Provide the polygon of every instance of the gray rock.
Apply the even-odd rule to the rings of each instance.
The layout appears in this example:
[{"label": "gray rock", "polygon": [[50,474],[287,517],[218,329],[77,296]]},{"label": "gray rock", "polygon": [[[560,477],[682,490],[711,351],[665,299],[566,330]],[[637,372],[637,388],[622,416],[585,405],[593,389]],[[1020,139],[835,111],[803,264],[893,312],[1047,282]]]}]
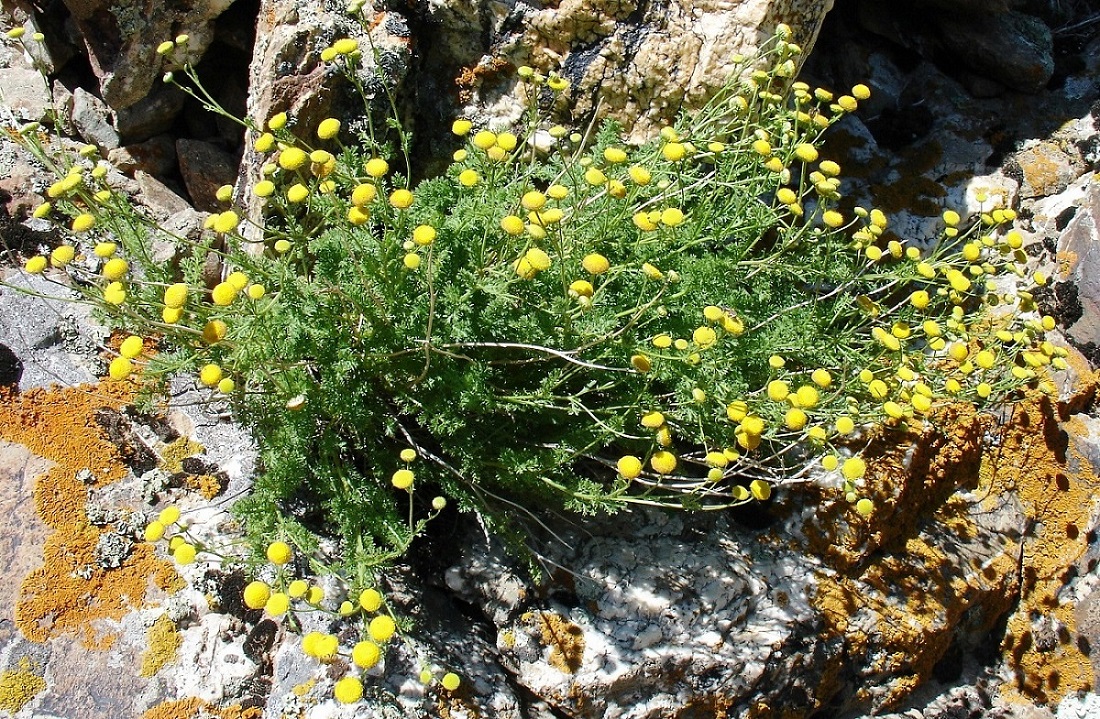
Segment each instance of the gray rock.
[{"label": "gray rock", "polygon": [[60,130],[67,133],[73,133],[72,117],[74,106],[74,97],[72,91],[59,80],[54,80],[52,86],[52,100],[55,113],[54,120]]},{"label": "gray rock", "polygon": [[975,16],[948,16],[938,23],[944,46],[953,58],[977,74],[990,78],[1020,92],[1036,92],[1045,87],[1054,72],[1053,39],[1049,28],[1037,18],[1022,13],[1010,11],[999,13],[982,13]]},{"label": "gray rock", "polygon": [[177,168],[177,159],[174,139],[167,135],[159,135],[146,141],[117,148],[108,153],[107,159],[120,171],[131,175],[138,171],[153,175],[165,175]]},{"label": "gray rock", "polygon": [[62,320],[77,309],[68,301],[71,296],[69,289],[40,276],[29,276],[19,271],[10,271],[3,276],[7,286],[0,286],[0,343],[8,347],[21,362],[23,369],[19,385],[20,390],[53,384],[70,385],[94,381],[95,375],[79,360],[67,351],[63,343]]},{"label": "gray rock", "polygon": [[212,212],[221,211],[225,207],[215,197],[217,189],[225,184],[233,185],[237,177],[237,164],[233,157],[213,144],[196,140],[179,139],[176,143],[176,150],[180,171],[193,204],[197,209]]},{"label": "gray rock", "polygon": [[123,142],[128,144],[144,142],[155,136],[168,131],[185,104],[187,97],[183,92],[173,86],[165,86],[132,105],[115,111],[115,126]]},{"label": "gray rock", "polygon": [[[1018,91],[1034,93],[1045,87],[1054,72],[1053,41],[1050,29],[1039,18],[1002,7],[986,7],[979,13],[965,3],[936,3],[954,7],[934,9],[917,3],[907,6],[889,5],[868,0],[859,3],[859,20],[864,27],[945,66],[950,66],[953,72],[968,71],[974,75]],[[996,89],[974,78],[970,84],[977,89],[994,94]]]},{"label": "gray rock", "polygon": [[94,144],[104,151],[119,147],[119,137],[109,120],[109,109],[101,100],[82,88],[77,87],[73,93],[73,99],[72,121],[73,125],[82,138],[89,143]]},{"label": "gray rock", "polygon": [[99,535],[95,550],[98,564],[105,569],[114,569],[120,567],[132,550],[134,541],[120,533],[108,531]]},{"label": "gray rock", "polygon": [[1055,299],[1059,305],[1059,317],[1066,328],[1066,335],[1080,347],[1092,345],[1092,358],[1095,362],[1095,349],[1100,343],[1100,183],[1088,182],[1085,196],[1058,239],[1059,272],[1055,286]]},{"label": "gray rock", "polygon": [[1063,150],[1059,143],[1050,141],[1040,141],[1015,154],[1007,167],[1007,171],[1016,175],[1021,179],[1020,192],[1023,198],[1041,197],[1056,194],[1066,189],[1084,170],[1079,159]]},{"label": "gray rock", "polygon": [[[5,0],[4,5],[5,14],[11,19],[11,26],[25,27],[26,33],[23,39],[23,44],[34,68],[42,70],[46,75],[54,75],[75,53],[75,48],[62,36],[42,24],[32,4],[26,0]],[[34,33],[42,32],[45,36],[41,42],[33,39]]]},{"label": "gray rock", "polygon": [[0,68],[0,102],[13,111],[17,118],[27,121],[40,121],[46,118],[47,114],[52,108],[50,91],[42,74],[36,70],[13,67],[11,68]]},{"label": "gray rock", "polygon": [[135,170],[135,177],[140,193],[138,200],[141,204],[150,209],[154,215],[160,218],[165,218],[180,212],[192,209],[189,203],[172,189],[152,175],[141,170]]}]

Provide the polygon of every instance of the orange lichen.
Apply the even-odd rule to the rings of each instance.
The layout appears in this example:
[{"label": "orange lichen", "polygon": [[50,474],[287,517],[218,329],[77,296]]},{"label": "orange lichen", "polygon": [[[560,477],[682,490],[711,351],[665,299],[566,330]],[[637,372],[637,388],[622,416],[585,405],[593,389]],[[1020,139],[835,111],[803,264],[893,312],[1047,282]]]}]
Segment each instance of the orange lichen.
[{"label": "orange lichen", "polygon": [[87,645],[100,648],[111,645],[114,635],[99,636],[93,624],[96,619],[120,619],[129,609],[142,604],[151,582],[164,591],[176,591],[182,583],[170,562],[156,556],[151,545],[138,544],[118,569],[103,569],[96,561],[96,544],[101,533],[108,530],[91,525],[85,511],[89,487],[75,477],[83,468],[92,471],[94,486],[102,486],[123,478],[127,472],[118,451],[95,421],[100,409],[121,407],[133,398],[133,386],[127,383],[107,382],[99,385],[57,389],[33,389],[22,394],[0,393],[0,438],[25,445],[31,451],[55,464],[37,479],[33,493],[36,509],[43,522],[54,531],[44,543],[43,566],[30,572],[24,579],[15,612],[16,624],[28,639],[40,642],[61,634],[78,633]]},{"label": "orange lichen", "polygon": [[[1085,550],[1084,532],[1073,529],[1086,526],[1100,484],[1084,457],[1072,457],[1073,448],[1064,430],[1075,431],[1075,421],[1059,421],[1088,407],[1096,398],[1096,377],[1088,368],[1072,362],[1081,382],[1076,394],[1057,406],[1040,392],[1027,397],[1001,423],[962,404],[947,408],[921,431],[888,441],[885,435],[873,438],[866,450],[876,510],[867,520],[849,519],[823,502],[822,526],[833,529],[811,543],[833,570],[821,573],[813,602],[825,620],[826,633],[845,644],[836,661],[850,663],[858,656],[872,661],[871,670],[896,677],[885,696],[876,697],[876,709],[893,707],[927,677],[948,648],[952,633],[940,630],[957,625],[963,614],[988,628],[1014,606],[1004,644],[1009,665],[1017,675],[1017,690],[1031,701],[1058,702],[1066,693],[1091,688],[1092,671],[1089,661],[1068,638],[1074,631],[1073,605],[1056,601],[1067,571]],[[983,532],[973,521],[974,507],[954,490],[962,486],[985,498],[981,508],[988,511],[1007,499],[1018,503],[1034,532],[1018,540],[1005,536],[986,537],[972,568],[950,560],[950,544],[965,545]],[[1052,616],[1068,628],[1059,647],[1041,652],[1030,637],[1032,616]],[[824,702],[838,690],[837,667],[826,667],[816,696]],[[1069,466],[1084,468],[1075,475]],[[856,698],[870,701],[869,693]]]},{"label": "orange lichen", "polygon": [[[1054,405],[1046,398],[1038,398],[1020,406],[1009,420],[1003,442],[987,476],[990,493],[1012,492],[1019,500],[1035,530],[1022,538],[1021,558],[1022,572],[1017,590],[1020,604],[1009,620],[1002,647],[1016,679],[1015,690],[1034,702],[1057,703],[1068,693],[1091,690],[1093,674],[1090,660],[1070,638],[1076,628],[1073,603],[1059,601],[1057,596],[1065,581],[1067,569],[1086,551],[1086,538],[1079,528],[1087,526],[1100,483],[1086,457],[1075,457],[1083,472],[1068,471],[1074,448],[1064,430],[1086,432],[1072,420],[1060,424]],[[1051,616],[1068,629],[1056,647],[1041,649],[1032,638],[1032,616]]]},{"label": "orange lichen", "polygon": [[208,500],[212,500],[225,491],[226,483],[219,477],[215,475],[204,474],[202,475],[188,475],[184,480],[184,486],[188,489],[197,492],[203,497]]},{"label": "orange lichen", "polygon": [[142,714],[141,719],[194,719],[200,715],[206,717],[212,716],[221,719],[259,719],[262,715],[262,710],[257,707],[242,709],[238,704],[222,708],[195,697],[184,699],[164,702],[148,709]]}]

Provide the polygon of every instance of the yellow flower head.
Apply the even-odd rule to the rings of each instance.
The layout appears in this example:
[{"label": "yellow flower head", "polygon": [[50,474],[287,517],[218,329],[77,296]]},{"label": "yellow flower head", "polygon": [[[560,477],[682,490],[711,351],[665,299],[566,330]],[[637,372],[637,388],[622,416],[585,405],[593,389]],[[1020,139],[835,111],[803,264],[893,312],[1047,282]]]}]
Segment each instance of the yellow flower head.
[{"label": "yellow flower head", "polygon": [[369,588],[362,591],[359,596],[359,604],[365,611],[372,612],[378,611],[382,604],[382,595],[377,589]]},{"label": "yellow flower head", "polygon": [[122,357],[132,359],[138,357],[143,350],[144,342],[140,336],[132,335],[122,341],[119,348],[119,352]]},{"label": "yellow flower head", "polygon": [[372,639],[379,644],[384,643],[392,637],[396,630],[396,626],[392,618],[387,615],[380,615],[373,618],[368,625],[368,632]]},{"label": "yellow flower head", "polygon": [[267,584],[261,581],[254,581],[245,586],[243,593],[243,601],[246,606],[251,609],[263,609],[271,595],[271,589]]},{"label": "yellow flower head", "polygon": [[629,167],[628,174],[634,183],[641,186],[648,185],[652,180],[652,174],[647,168],[637,165]]},{"label": "yellow flower head", "polygon": [[348,55],[357,52],[359,48],[359,41],[351,38],[342,38],[333,43],[333,49],[340,55]]},{"label": "yellow flower head", "polygon": [[607,272],[610,268],[609,260],[603,255],[596,253],[590,253],[583,258],[582,263],[583,268],[588,272],[594,275],[599,275]]},{"label": "yellow flower head", "polygon": [[413,471],[406,469],[396,470],[392,476],[391,482],[395,488],[403,490],[409,489],[413,485],[415,477]]},{"label": "yellow flower head", "polygon": [[624,162],[627,160],[627,153],[622,149],[618,147],[608,147],[603,152],[604,159],[611,164],[616,164]]},{"label": "yellow flower head", "polygon": [[362,698],[364,690],[362,682],[360,679],[354,676],[346,676],[336,682],[334,688],[334,696],[339,703],[346,704],[352,704],[357,702]]},{"label": "yellow flower head", "polygon": [[376,665],[379,661],[381,657],[381,648],[373,642],[369,641],[361,641],[354,646],[352,652],[352,658],[354,663],[359,667],[363,669],[368,669]]},{"label": "yellow flower head", "polygon": [[220,306],[228,306],[237,298],[239,291],[234,285],[227,282],[221,282],[214,287],[211,293],[211,298],[215,305]]},{"label": "yellow flower head", "polygon": [[37,255],[28,259],[25,265],[25,270],[31,274],[41,274],[46,269],[48,262],[45,256]]},{"label": "yellow flower head", "polygon": [[866,473],[866,463],[861,457],[850,457],[844,461],[841,467],[842,475],[849,480],[855,480],[864,477]]},{"label": "yellow flower head", "polygon": [[307,164],[308,160],[308,155],[305,151],[295,147],[288,147],[281,152],[278,159],[278,164],[284,169],[290,171],[297,170]]},{"label": "yellow flower head", "polygon": [[126,290],[123,284],[117,280],[107,285],[104,290],[103,297],[104,301],[113,305],[121,305],[125,300],[127,296]]},{"label": "yellow flower head", "polygon": [[204,386],[211,387],[216,386],[223,376],[223,372],[220,366],[211,363],[206,365],[201,368],[199,376],[200,381]]},{"label": "yellow flower head", "polygon": [[379,178],[385,176],[389,170],[388,162],[384,159],[379,157],[375,157],[365,162],[365,169],[368,175],[374,178]]},{"label": "yellow flower head", "polygon": [[459,174],[458,179],[460,183],[465,187],[474,187],[480,180],[480,176],[474,169],[466,169]]},{"label": "yellow flower head", "polygon": [[687,152],[686,146],[682,143],[678,142],[669,142],[662,146],[662,154],[668,161],[676,162],[680,161],[686,156]]},{"label": "yellow flower head", "polygon": [[508,234],[514,236],[522,235],[524,231],[524,224],[523,219],[515,215],[506,215],[500,222],[501,228]]},{"label": "yellow flower head", "polygon": [[120,258],[111,258],[104,266],[102,272],[103,276],[109,280],[118,280],[125,276],[129,270],[129,266],[127,262]]},{"label": "yellow flower head", "polygon": [[551,262],[550,257],[542,250],[538,248],[531,248],[526,252],[524,256],[536,271],[544,271],[550,268]]},{"label": "yellow flower head", "polygon": [[289,563],[293,557],[293,552],[291,547],[286,542],[276,541],[269,544],[266,550],[266,555],[269,561],[277,565],[284,565]]},{"label": "yellow flower head", "polygon": [[574,280],[569,287],[569,293],[576,297],[591,297],[594,293],[594,287],[588,280]]},{"label": "yellow flower head", "polygon": [[125,356],[121,356],[113,359],[109,365],[108,372],[112,380],[121,380],[127,378],[132,372],[133,368],[131,360]]},{"label": "yellow flower head", "polygon": [[700,326],[693,331],[692,340],[701,348],[705,349],[715,344],[717,340],[717,335],[711,327],[707,326]]},{"label": "yellow flower head", "polygon": [[778,402],[786,400],[790,392],[788,383],[782,380],[773,380],[768,383],[766,390],[769,399]]},{"label": "yellow flower head", "polygon": [[92,215],[88,213],[82,213],[72,220],[71,230],[76,233],[86,232],[96,225],[96,218]]},{"label": "yellow flower head", "polygon": [[425,246],[432,244],[437,236],[436,229],[429,225],[418,225],[413,231],[412,235],[413,241],[416,245]]},{"label": "yellow flower head", "polygon": [[374,184],[364,183],[356,186],[353,190],[351,198],[352,204],[356,207],[362,207],[368,204],[374,200],[377,194],[377,189]]},{"label": "yellow flower head", "polygon": [[679,208],[666,208],[661,213],[661,223],[670,227],[674,227],[682,224],[685,218],[684,214]]},{"label": "yellow flower head", "polygon": [[654,471],[660,474],[667,475],[675,471],[678,461],[676,456],[672,453],[666,450],[661,450],[654,453],[650,460],[650,464]]},{"label": "yellow flower head", "polygon": [[207,322],[203,327],[202,334],[204,341],[210,344],[214,344],[225,338],[228,328],[224,321],[215,319]]},{"label": "yellow flower head", "polygon": [[794,154],[797,159],[806,163],[811,163],[816,161],[820,155],[817,150],[812,144],[806,143],[800,143],[794,147]]},{"label": "yellow flower head", "polygon": [[390,194],[389,202],[394,208],[403,210],[408,208],[414,203],[414,194],[410,191],[404,188],[395,190]]},{"label": "yellow flower head", "polygon": [[541,209],[546,205],[547,199],[546,195],[541,192],[532,190],[524,194],[521,200],[521,204],[524,209],[531,211],[536,211]]},{"label": "yellow flower head", "polygon": [[620,475],[629,480],[637,478],[641,473],[643,467],[641,460],[637,457],[630,455],[625,455],[618,460],[617,465],[617,469]]},{"label": "yellow flower head", "polygon": [[472,141],[475,146],[483,150],[487,150],[496,144],[496,134],[488,130],[481,130],[475,134]]}]

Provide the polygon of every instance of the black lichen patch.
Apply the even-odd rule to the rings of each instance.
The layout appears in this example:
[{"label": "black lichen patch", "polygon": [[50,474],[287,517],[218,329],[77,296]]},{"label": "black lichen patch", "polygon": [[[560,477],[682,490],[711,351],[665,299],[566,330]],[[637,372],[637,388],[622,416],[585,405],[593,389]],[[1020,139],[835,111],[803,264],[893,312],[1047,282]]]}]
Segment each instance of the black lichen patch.
[{"label": "black lichen patch", "polygon": [[22,376],[24,367],[22,362],[16,354],[6,345],[0,344],[0,386],[4,387],[13,388],[17,387]]}]

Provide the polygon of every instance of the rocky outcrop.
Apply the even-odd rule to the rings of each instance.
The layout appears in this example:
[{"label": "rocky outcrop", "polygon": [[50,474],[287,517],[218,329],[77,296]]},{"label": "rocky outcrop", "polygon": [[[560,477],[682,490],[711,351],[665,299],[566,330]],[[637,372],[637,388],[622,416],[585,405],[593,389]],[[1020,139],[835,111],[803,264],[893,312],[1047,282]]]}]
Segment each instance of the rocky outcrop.
[{"label": "rocky outcrop", "polygon": [[[618,119],[639,139],[654,133],[654,126],[670,120],[680,108],[698,107],[729,78],[731,56],[752,53],[773,35],[780,22],[793,28],[793,41],[809,52],[833,0],[790,0],[739,2],[686,2],[679,0],[606,0],[594,3],[568,1],[545,6],[505,3],[490,13],[471,13],[465,3],[431,3],[428,20],[439,28],[427,31],[441,40],[423,48],[426,68],[449,68],[460,84],[459,100],[468,115],[487,118],[498,124],[516,121],[526,103],[511,68],[527,64],[541,71],[559,73],[571,82],[566,101],[576,120],[582,122],[597,114]],[[534,101],[548,102],[549,92]]]},{"label": "rocky outcrop", "polygon": [[981,94],[998,92],[998,85],[1022,92],[1035,93],[1046,86],[1055,70],[1053,39],[1050,28],[1040,18],[1012,9],[1019,3],[1000,2],[988,3],[956,2],[952,0],[927,0],[899,5],[887,5],[869,0],[859,2],[859,21],[865,28],[942,65],[965,81],[971,89]]},{"label": "rocky outcrop", "polygon": [[159,75],[157,69],[165,67],[156,50],[158,44],[186,33],[190,39],[185,52],[192,61],[200,58],[213,39],[214,20],[230,6],[233,0],[189,0],[176,4],[156,4],[152,13],[145,4],[134,0],[66,0],[65,4],[80,34],[93,72],[98,80],[100,97],[112,108],[118,110],[132,106],[148,95]]}]

